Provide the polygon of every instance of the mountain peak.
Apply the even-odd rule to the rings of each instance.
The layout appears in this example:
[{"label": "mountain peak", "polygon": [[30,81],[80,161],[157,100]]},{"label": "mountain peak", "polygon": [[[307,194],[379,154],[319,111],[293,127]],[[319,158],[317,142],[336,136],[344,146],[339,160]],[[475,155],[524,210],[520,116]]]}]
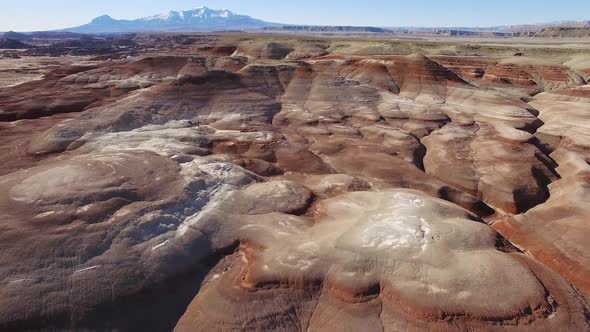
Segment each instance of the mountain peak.
[{"label": "mountain peak", "polygon": [[227,9],[224,8],[220,10],[220,17],[228,17],[236,15],[231,11]]},{"label": "mountain peak", "polygon": [[164,13],[143,18],[144,21],[157,20],[172,21],[170,20],[181,21],[186,21],[192,18],[200,18],[204,19],[217,18],[229,18],[236,15],[228,9],[223,9],[217,10],[202,6],[191,10],[183,11],[169,11]]},{"label": "mountain peak", "polygon": [[132,20],[117,20],[105,15],[96,18],[89,24],[65,30],[68,31],[86,33],[103,33],[157,31],[195,31],[212,30],[255,29],[274,26],[274,24],[255,19],[249,16],[237,14],[225,8],[221,9],[212,9],[205,6],[201,6],[190,10],[182,11],[170,11],[155,15]]},{"label": "mountain peak", "polygon": [[100,24],[109,23],[115,21],[111,16],[107,15],[103,15],[96,18],[91,21],[91,24]]},{"label": "mountain peak", "polygon": [[235,15],[234,13],[229,10],[225,8],[221,9],[218,10],[209,8],[205,6],[201,6],[203,7],[198,7],[192,11],[196,13],[194,14],[197,16],[205,17],[203,16],[220,17],[229,17]]}]

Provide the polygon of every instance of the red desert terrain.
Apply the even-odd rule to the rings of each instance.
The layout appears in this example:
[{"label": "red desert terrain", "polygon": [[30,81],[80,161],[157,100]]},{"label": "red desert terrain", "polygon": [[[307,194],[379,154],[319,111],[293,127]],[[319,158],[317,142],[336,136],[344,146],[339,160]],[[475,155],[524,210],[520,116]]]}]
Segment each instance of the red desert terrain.
[{"label": "red desert terrain", "polygon": [[590,331],[590,113],[590,60],[588,48],[509,45],[474,46],[465,43],[384,41],[346,38],[238,35],[136,35],[127,51],[94,57],[86,56],[46,67],[43,78],[0,89],[0,331],[30,330],[255,331]]}]

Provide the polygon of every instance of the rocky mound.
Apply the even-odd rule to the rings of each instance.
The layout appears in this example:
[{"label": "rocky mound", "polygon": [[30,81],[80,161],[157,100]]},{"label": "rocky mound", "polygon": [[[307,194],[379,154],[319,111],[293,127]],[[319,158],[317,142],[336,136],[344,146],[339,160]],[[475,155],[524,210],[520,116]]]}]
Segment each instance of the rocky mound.
[{"label": "rocky mound", "polygon": [[7,31],[9,32],[4,32],[1,37],[4,39],[8,39],[22,41],[26,41],[32,38],[29,35],[12,31]]},{"label": "rocky mound", "polygon": [[18,40],[5,38],[0,38],[0,49],[27,49],[32,47]]}]

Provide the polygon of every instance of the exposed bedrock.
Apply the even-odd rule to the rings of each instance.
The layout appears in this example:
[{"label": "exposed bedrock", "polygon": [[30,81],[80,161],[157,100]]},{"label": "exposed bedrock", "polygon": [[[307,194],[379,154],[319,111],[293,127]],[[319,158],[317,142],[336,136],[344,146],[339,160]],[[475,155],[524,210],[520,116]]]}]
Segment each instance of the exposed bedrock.
[{"label": "exposed bedrock", "polygon": [[564,65],[549,66],[475,57],[431,57],[420,54],[390,55],[321,40],[211,39],[205,44],[169,45],[149,55],[57,69],[40,80],[0,90],[0,330],[281,330],[287,331],[382,330],[589,331],[590,257],[587,241],[590,194],[589,87]]},{"label": "exposed bedrock", "polygon": [[[315,220],[278,214],[261,215],[253,222],[239,215],[242,208],[213,212],[204,219],[210,221],[222,219],[243,227],[236,229],[241,239],[240,251],[228,269],[211,277],[192,302],[176,327],[177,332],[196,328],[223,329],[331,330],[336,327],[351,331],[361,328],[393,330],[404,329],[424,330],[433,329],[455,330],[496,328],[521,330],[552,329],[552,325],[568,329],[587,329],[581,297],[556,274],[522,254],[505,252],[496,247],[499,235],[467,211],[444,201],[430,198],[416,191],[395,190],[383,192],[360,192],[341,195],[319,203]],[[222,233],[218,240],[230,241],[229,233]],[[274,232],[271,225],[279,225],[280,232]],[[258,310],[248,310],[254,304]]]},{"label": "exposed bedrock", "polygon": [[530,103],[540,111],[539,117],[546,123],[535,134],[555,151],[550,155],[559,166],[555,169],[561,178],[548,186],[550,196],[546,203],[538,206],[523,214],[505,218],[493,225],[518,246],[529,252],[541,261],[565,276],[586,293],[590,293],[590,272],[588,268],[590,245],[586,240],[590,232],[587,226],[588,217],[590,213],[590,134],[590,89],[586,86],[580,88],[566,89],[539,95]]}]

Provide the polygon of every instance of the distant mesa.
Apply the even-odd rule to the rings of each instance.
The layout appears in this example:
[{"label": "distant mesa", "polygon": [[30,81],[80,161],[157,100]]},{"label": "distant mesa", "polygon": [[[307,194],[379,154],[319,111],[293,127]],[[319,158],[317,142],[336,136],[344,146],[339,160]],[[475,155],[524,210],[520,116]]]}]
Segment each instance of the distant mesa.
[{"label": "distant mesa", "polygon": [[534,34],[534,36],[539,37],[590,37],[590,26],[582,27],[569,27],[555,26],[553,27],[548,27],[544,28],[539,32]]},{"label": "distant mesa", "polygon": [[276,27],[265,27],[264,30],[277,30],[297,32],[299,31],[304,32],[353,32],[360,33],[364,32],[371,33],[386,33],[391,31],[387,29],[377,27],[365,26],[320,26],[314,25],[310,26],[304,25],[286,25],[278,28]]}]

